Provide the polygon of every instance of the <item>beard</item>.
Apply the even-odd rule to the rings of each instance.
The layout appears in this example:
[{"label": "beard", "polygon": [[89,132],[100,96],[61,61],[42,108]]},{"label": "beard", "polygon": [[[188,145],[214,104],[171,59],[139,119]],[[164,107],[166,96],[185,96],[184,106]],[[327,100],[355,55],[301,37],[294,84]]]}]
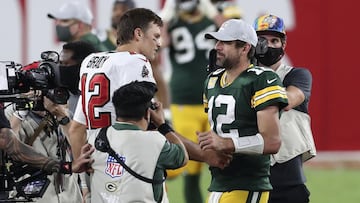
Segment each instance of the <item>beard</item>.
[{"label": "beard", "polygon": [[240,62],[240,58],[239,56],[237,57],[228,57],[223,60],[221,66],[227,70],[230,70],[237,67],[237,66]]}]

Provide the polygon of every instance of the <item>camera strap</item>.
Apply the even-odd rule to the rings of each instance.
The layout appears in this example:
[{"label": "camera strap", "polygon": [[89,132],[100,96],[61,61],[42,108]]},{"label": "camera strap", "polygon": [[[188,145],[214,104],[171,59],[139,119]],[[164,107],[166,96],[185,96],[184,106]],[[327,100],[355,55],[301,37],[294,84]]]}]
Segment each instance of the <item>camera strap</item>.
[{"label": "camera strap", "polygon": [[45,127],[48,123],[50,120],[48,119],[51,119],[49,115],[46,115],[41,121],[39,124],[39,125],[34,131],[33,135],[29,137],[26,138],[25,143],[31,146],[32,146],[36,138],[40,135],[41,131],[43,131]]},{"label": "camera strap", "polygon": [[103,129],[102,127],[95,141],[95,148],[99,151],[108,153],[111,156],[115,158],[117,162],[127,170],[130,174],[139,179],[145,182],[153,184],[162,184],[166,179],[166,173],[165,171],[165,176],[163,179],[159,180],[151,179],[143,176],[139,174],[134,171],[128,166],[125,164],[111,147],[106,134],[108,127],[104,127]]}]

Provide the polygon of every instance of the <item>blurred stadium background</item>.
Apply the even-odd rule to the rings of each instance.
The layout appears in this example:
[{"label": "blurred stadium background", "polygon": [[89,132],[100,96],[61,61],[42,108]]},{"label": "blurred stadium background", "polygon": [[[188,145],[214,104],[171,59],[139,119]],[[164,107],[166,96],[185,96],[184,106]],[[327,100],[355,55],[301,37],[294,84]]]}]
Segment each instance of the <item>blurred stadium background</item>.
[{"label": "blurred stadium background", "polygon": [[[357,171],[360,167],[360,141],[358,129],[360,110],[356,105],[360,98],[358,87],[360,69],[357,67],[358,47],[356,15],[358,9],[354,4],[355,0],[336,0],[332,1],[318,0],[278,0],[274,1],[262,0],[234,0],[242,10],[244,20],[251,22],[259,15],[265,13],[272,13],[282,17],[286,23],[288,37],[287,60],[296,66],[307,67],[313,75],[313,90],[310,105],[310,112],[314,137],[319,155],[305,164],[308,180],[308,185],[312,192],[312,202],[318,203],[327,202],[360,202],[360,177]],[[41,0],[3,0],[0,9],[0,22],[2,26],[0,41],[0,61],[14,61],[25,65],[40,59],[40,52],[48,50],[61,51],[61,44],[56,40],[54,22],[47,18],[47,13],[56,10],[62,3],[71,0],[59,0],[55,1]],[[110,26],[110,13],[113,0],[80,0],[90,6],[94,14],[94,32],[101,33]],[[158,12],[165,0],[134,0],[139,7],[146,7]],[[177,189],[181,183],[181,178],[169,182],[170,196],[173,203],[182,203],[175,197],[183,198]],[[163,65],[164,73],[171,71],[164,56]],[[205,172],[203,179],[204,185],[208,185],[209,177]]]}]

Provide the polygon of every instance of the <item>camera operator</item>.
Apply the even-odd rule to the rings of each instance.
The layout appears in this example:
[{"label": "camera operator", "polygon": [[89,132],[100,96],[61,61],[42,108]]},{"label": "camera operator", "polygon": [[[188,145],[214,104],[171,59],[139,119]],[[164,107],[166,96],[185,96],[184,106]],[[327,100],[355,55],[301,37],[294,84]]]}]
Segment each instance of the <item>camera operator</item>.
[{"label": "camera operator", "polygon": [[[44,192],[46,201],[54,202],[72,202],[69,200],[63,200],[72,196],[61,192],[65,189],[69,191],[76,189],[77,183],[77,177],[66,175],[62,177],[61,173],[70,173],[72,167],[75,172],[84,172],[87,168],[87,164],[92,161],[89,157],[93,150],[90,146],[82,147],[82,155],[71,166],[70,147],[66,139],[67,129],[70,123],[69,114],[65,106],[69,97],[68,91],[74,90],[77,85],[72,83],[75,79],[71,81],[65,80],[70,76],[78,76],[74,72],[78,71],[76,67],[71,68],[71,64],[59,64],[59,54],[53,51],[46,51],[41,53],[41,60],[23,67],[21,65],[11,61],[0,61],[1,78],[6,80],[0,84],[0,102],[10,102],[15,104],[15,108],[7,108],[6,112],[9,120],[11,117],[11,126],[15,133],[8,128],[2,129],[1,140],[1,147],[6,153],[1,153],[1,181],[2,185],[7,185],[3,191],[17,192],[16,197],[12,196],[8,198],[11,199],[19,197],[31,198],[43,196]],[[33,188],[35,187],[34,191],[40,188],[41,192],[35,195],[26,193],[24,189]],[[31,166],[39,167],[48,172],[34,173],[34,169]],[[79,202],[82,195],[77,195],[74,201]],[[9,127],[8,122],[5,118],[4,126]],[[20,140],[33,147],[34,149],[18,141]],[[50,174],[55,171],[57,173],[47,177],[46,174]],[[42,184],[37,185],[40,177]],[[49,187],[49,178],[53,183]],[[32,162],[29,164],[24,164],[23,162]],[[72,59],[76,58],[73,52]],[[5,115],[3,109],[1,114]],[[19,182],[24,183],[19,186]],[[20,160],[22,163],[15,162]],[[36,150],[41,153],[35,153]],[[10,184],[6,183],[10,180]]]},{"label": "camera operator", "polygon": [[[10,127],[9,121],[6,119],[2,105],[0,104],[0,157],[3,158],[5,153],[13,159],[13,160],[25,162],[34,167],[39,168],[48,173],[56,173],[63,172],[61,173],[81,172],[88,170],[88,164],[92,162],[90,158],[90,154],[94,152],[94,148],[89,145],[83,146],[80,157],[70,165],[67,163],[63,163],[59,160],[47,157],[37,151],[33,148],[25,144],[17,139],[16,136]],[[0,199],[8,199],[8,193],[4,190],[7,188],[1,188]],[[3,168],[2,164],[3,160],[0,163],[1,168]],[[6,185],[1,182],[1,187]],[[6,181],[2,178],[1,181]]]},{"label": "camera operator", "polygon": [[[69,117],[72,119],[80,94],[79,86],[80,74],[80,68],[81,64],[85,57],[92,53],[96,52],[95,47],[91,44],[85,41],[79,41],[69,42],[63,45],[62,50],[60,53],[60,67],[73,72],[68,74],[68,77],[64,78],[67,82],[65,83],[68,85],[69,89],[70,96],[68,102],[68,107],[70,111]],[[87,199],[89,181],[89,177],[86,173],[83,173],[79,176],[81,180],[80,185],[84,199]]]},{"label": "camera operator", "polygon": [[[184,166],[188,160],[188,155],[184,145],[169,125],[165,123],[163,110],[161,102],[151,102],[156,90],[155,83],[143,81],[134,81],[123,86],[116,90],[112,98],[113,104],[116,112],[117,120],[111,127],[98,129],[96,136],[89,137],[89,143],[95,146],[97,150],[93,153],[94,161],[93,166],[94,172],[91,177],[91,202],[168,202],[166,192],[163,187],[166,176],[166,169],[175,169]],[[147,130],[151,120],[158,129],[158,131]],[[109,167],[116,170],[108,170]]]},{"label": "camera operator", "polygon": [[[47,157],[22,142],[18,140],[15,134],[10,127],[10,122],[6,119],[2,105],[0,105],[0,149],[5,153],[15,160],[24,162],[29,164],[34,167],[39,168],[45,171],[50,173],[55,172],[59,172],[63,169],[63,165],[58,159],[54,159],[50,157]],[[74,172],[82,172],[87,170],[87,164],[91,162],[89,156],[95,149],[87,145],[82,148],[82,155],[77,160],[73,162],[71,167],[72,171],[66,171],[67,173]]]},{"label": "camera operator", "polygon": [[68,102],[68,106],[71,113],[69,118],[72,118],[80,95],[79,85],[80,75],[80,68],[81,64],[85,57],[92,53],[95,53],[96,51],[95,47],[91,44],[85,41],[76,41],[72,42],[69,42],[63,45],[62,49],[60,53],[60,67],[66,69],[69,73],[64,79],[63,77],[64,82],[68,87],[70,95]]},{"label": "camera operator", "polygon": [[[47,156],[52,159],[58,159],[64,162],[68,162],[72,160],[70,146],[67,140],[68,129],[70,125],[69,111],[65,105],[57,104],[46,96],[40,95],[35,90],[31,90],[30,92],[23,94],[40,104],[37,105],[45,108],[40,110],[29,109],[27,113],[19,113],[19,111],[13,108],[6,108],[5,112],[8,117],[11,117],[11,126],[19,125],[18,132],[19,139],[39,151],[43,156]],[[82,196],[77,181],[77,176],[73,176],[68,174],[54,173],[47,176],[51,183],[41,198],[36,199],[36,202],[64,202],[68,203],[75,202],[81,202]],[[91,149],[88,145],[87,150]]]}]

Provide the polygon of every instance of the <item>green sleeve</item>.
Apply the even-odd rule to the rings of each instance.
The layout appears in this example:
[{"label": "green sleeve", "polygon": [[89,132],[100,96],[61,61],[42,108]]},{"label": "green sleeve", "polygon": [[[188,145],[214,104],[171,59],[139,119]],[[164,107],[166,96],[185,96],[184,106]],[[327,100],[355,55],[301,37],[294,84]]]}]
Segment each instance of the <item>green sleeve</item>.
[{"label": "green sleeve", "polygon": [[[165,169],[175,169],[181,167],[183,163],[185,156],[184,152],[181,147],[181,146],[177,144],[173,144],[167,141],[166,141],[159,156],[153,179],[159,180],[163,178],[164,177]],[[161,197],[163,192],[163,188],[162,185],[153,185],[153,189],[154,195],[156,201],[160,200]]]},{"label": "green sleeve", "polygon": [[181,167],[183,163],[185,156],[184,152],[181,146],[177,144],[173,144],[167,141],[166,141],[160,154],[157,165],[158,167],[166,169],[175,169]]}]

